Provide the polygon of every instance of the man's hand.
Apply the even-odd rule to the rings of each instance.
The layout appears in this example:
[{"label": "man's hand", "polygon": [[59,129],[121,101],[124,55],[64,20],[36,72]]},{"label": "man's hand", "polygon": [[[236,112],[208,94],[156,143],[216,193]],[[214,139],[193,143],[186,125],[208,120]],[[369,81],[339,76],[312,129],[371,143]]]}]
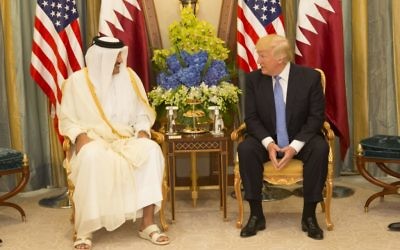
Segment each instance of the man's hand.
[{"label": "man's hand", "polygon": [[[270,143],[267,148],[270,160],[275,168],[277,169],[281,169],[286,166],[289,161],[293,158],[296,153],[295,149],[289,146],[283,147],[285,148],[280,148],[277,144],[273,143]],[[278,152],[282,153],[283,154],[283,158],[281,158],[278,162],[277,156]]]},{"label": "man's hand", "polygon": [[277,154],[280,150],[279,146],[276,144],[272,142],[270,143],[269,143],[267,148],[269,156],[269,158],[275,168],[278,168],[279,164],[278,160],[277,159]]},{"label": "man's hand", "polygon": [[142,130],[141,129],[138,133],[137,137],[140,138],[150,138],[150,136],[146,131]]},{"label": "man's hand", "polygon": [[288,163],[294,156],[296,154],[296,150],[293,148],[289,146],[287,146],[283,148],[279,151],[283,153],[283,157],[279,162],[277,168],[280,169],[284,168]]},{"label": "man's hand", "polygon": [[82,133],[78,135],[75,142],[75,153],[78,154],[80,150],[83,146],[93,140],[89,138],[86,133]]}]

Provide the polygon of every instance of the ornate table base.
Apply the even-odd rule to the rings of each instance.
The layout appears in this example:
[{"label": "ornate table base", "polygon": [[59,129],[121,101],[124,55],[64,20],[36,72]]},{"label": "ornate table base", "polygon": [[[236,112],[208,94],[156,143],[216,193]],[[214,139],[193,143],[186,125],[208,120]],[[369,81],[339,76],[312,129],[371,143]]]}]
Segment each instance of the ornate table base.
[{"label": "ornate table base", "polygon": [[196,206],[198,195],[199,187],[197,183],[198,178],[197,174],[196,153],[200,152],[213,153],[219,153],[219,179],[220,201],[220,206],[223,211],[223,218],[227,219],[226,193],[227,187],[228,143],[228,136],[215,137],[208,133],[204,134],[184,135],[180,137],[167,137],[166,142],[167,165],[169,170],[169,182],[171,206],[172,221],[175,221],[175,192],[176,166],[176,155],[186,153],[190,154],[191,158],[191,178],[192,182],[191,187],[193,206]]},{"label": "ornate table base", "polygon": [[[357,157],[357,167],[361,175],[367,180],[371,183],[375,185],[383,188],[382,191],[376,193],[370,196],[367,200],[364,206],[365,212],[368,212],[369,205],[375,198],[380,197],[383,199],[385,195],[392,194],[400,194],[400,172],[395,172],[386,165],[390,163],[400,164],[400,159],[391,159],[372,157],[367,157],[362,154],[362,149],[359,150]],[[370,174],[366,167],[366,163],[374,163],[382,171],[390,176],[398,178],[399,180],[389,183],[384,182],[376,178]]]}]

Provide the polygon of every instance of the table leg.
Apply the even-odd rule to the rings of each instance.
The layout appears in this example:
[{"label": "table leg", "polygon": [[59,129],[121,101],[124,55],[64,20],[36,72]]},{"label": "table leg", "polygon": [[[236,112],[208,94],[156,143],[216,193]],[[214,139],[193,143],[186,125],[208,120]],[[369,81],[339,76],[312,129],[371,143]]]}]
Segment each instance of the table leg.
[{"label": "table leg", "polygon": [[222,152],[220,152],[219,155],[219,174],[218,178],[219,184],[219,190],[220,206],[220,210],[224,211],[223,210],[224,205],[223,202],[223,165]]},{"label": "table leg", "polygon": [[197,176],[197,167],[196,156],[196,152],[191,152],[191,178],[192,184],[191,189],[192,193],[193,207],[196,207],[197,203],[198,195],[198,191]]},{"label": "table leg", "polygon": [[222,187],[221,192],[222,198],[223,218],[225,221],[227,218],[227,196],[226,191],[227,193],[227,167],[228,163],[226,150],[227,146],[226,144],[225,146],[225,150],[224,152],[220,152],[220,163],[221,173],[220,171],[221,177],[221,183]]},{"label": "table leg", "polygon": [[379,197],[383,198],[385,195],[398,193],[398,188],[400,188],[396,186],[396,182],[392,183],[387,183],[380,180],[376,178],[367,170],[366,166],[366,162],[372,162],[376,164],[381,170],[389,175],[394,176],[391,171],[388,171],[388,169],[383,162],[375,161],[366,161],[360,154],[359,156],[358,154],[356,163],[359,171],[362,176],[371,183],[377,186],[383,187],[382,191],[376,193],[370,196],[367,200],[364,206],[364,211],[367,212],[370,204],[375,198]]},{"label": "table leg", "polygon": [[168,156],[169,177],[170,192],[171,206],[171,212],[172,222],[176,221],[175,220],[175,173],[175,157],[173,156]]}]

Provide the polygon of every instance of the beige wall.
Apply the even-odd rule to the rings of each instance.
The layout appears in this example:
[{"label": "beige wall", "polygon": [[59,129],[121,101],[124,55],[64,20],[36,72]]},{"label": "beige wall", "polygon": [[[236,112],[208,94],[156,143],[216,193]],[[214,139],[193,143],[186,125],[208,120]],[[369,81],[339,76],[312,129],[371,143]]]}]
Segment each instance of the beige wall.
[{"label": "beige wall", "polygon": [[[154,0],[161,35],[162,43],[164,48],[168,48],[170,45],[168,38],[168,26],[175,21],[180,20],[180,0]],[[222,4],[222,0],[199,0],[199,10],[197,16],[200,20],[204,20],[210,23],[215,27],[215,31],[217,32]]]}]

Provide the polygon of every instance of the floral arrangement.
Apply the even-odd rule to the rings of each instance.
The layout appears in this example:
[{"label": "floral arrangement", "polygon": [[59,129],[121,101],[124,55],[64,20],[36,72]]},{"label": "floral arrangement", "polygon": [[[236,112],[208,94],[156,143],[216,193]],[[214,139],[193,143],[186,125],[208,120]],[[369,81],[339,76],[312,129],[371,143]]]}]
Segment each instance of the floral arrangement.
[{"label": "floral arrangement", "polygon": [[157,87],[148,93],[151,104],[155,107],[175,106],[180,107],[184,107],[188,106],[187,100],[198,100],[202,105],[204,109],[208,109],[209,106],[218,106],[222,113],[230,109],[234,108],[234,106],[239,100],[239,94],[241,94],[241,90],[234,85],[225,81],[223,81],[217,85],[209,86],[203,82],[194,87],[188,87],[185,85],[181,85],[175,88],[166,89],[160,86]]},{"label": "floral arrangement", "polygon": [[172,45],[170,49],[154,50],[153,62],[160,73],[157,76],[157,82],[158,86],[148,93],[150,103],[157,109],[157,114],[161,115],[165,114],[165,106],[178,106],[178,112],[185,112],[190,106],[187,100],[195,100],[200,103],[203,111],[207,114],[209,106],[218,106],[223,114],[227,111],[236,109],[236,104],[238,103],[241,90],[237,87],[229,82],[231,76],[224,61],[228,58],[229,50],[224,47],[224,42],[215,35],[214,28],[208,23],[203,21],[199,21],[193,13],[191,8],[183,8],[181,14],[181,20],[170,25],[169,30],[169,38]]}]

